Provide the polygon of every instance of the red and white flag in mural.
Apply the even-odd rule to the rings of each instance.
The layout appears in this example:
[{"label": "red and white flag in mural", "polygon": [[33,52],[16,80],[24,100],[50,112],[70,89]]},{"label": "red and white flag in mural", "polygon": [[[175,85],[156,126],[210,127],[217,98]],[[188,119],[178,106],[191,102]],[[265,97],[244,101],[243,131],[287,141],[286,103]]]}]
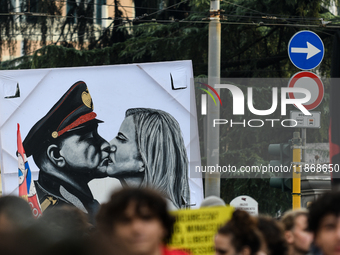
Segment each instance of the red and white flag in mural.
[{"label": "red and white flag in mural", "polygon": [[29,166],[23,146],[20,131],[20,126],[18,123],[17,138],[17,142],[18,154],[17,152],[18,160],[18,166],[19,188],[19,196],[25,199],[29,204],[31,208],[33,214],[36,218],[42,215],[40,205],[37,198],[36,191],[34,184]]}]

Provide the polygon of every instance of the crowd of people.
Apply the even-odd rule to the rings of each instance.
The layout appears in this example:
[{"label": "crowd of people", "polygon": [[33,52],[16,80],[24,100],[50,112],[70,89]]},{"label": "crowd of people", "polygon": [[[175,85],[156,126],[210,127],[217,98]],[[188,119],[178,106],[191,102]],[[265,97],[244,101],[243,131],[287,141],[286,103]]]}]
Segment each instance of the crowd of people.
[{"label": "crowd of people", "polygon": [[308,209],[304,208],[285,212],[283,216],[277,219],[267,216],[262,215],[255,217],[248,214],[247,212],[239,210],[235,210],[230,221],[220,228],[214,238],[215,250],[215,255],[336,255],[340,254],[340,192],[326,192],[312,203]]},{"label": "crowd of people", "polygon": [[[0,254],[5,255],[46,255],[69,255],[93,255],[97,254],[104,255],[118,254],[131,255],[187,255],[190,251],[171,249],[167,245],[171,239],[176,218],[169,212],[167,202],[160,194],[153,190],[146,188],[124,188],[113,193],[109,201],[101,205],[94,224],[89,222],[87,215],[76,207],[65,205],[47,210],[37,220],[33,216],[28,203],[21,198],[13,196],[5,196],[0,198]],[[324,194],[311,204],[310,208],[288,211],[279,220],[268,216],[252,216],[245,211],[235,210],[230,220],[220,227],[215,235],[211,237],[214,242],[215,250],[215,255],[333,255],[340,254],[340,200],[340,192],[330,192]]]}]

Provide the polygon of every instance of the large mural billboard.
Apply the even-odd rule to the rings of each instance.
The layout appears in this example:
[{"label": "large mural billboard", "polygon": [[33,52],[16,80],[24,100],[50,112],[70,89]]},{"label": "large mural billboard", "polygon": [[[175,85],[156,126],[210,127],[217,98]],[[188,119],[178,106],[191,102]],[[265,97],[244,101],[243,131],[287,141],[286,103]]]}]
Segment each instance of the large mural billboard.
[{"label": "large mural billboard", "polygon": [[32,174],[36,191],[42,210],[63,204],[72,204],[90,215],[95,214],[101,202],[105,201],[114,189],[124,186],[151,186],[161,191],[167,199],[171,208],[198,207],[203,197],[201,178],[190,178],[189,171],[192,161],[200,161],[199,149],[194,153],[189,149],[199,147],[197,129],[190,127],[190,122],[197,116],[189,110],[195,103],[191,61],[168,62],[110,66],[4,71],[0,72],[1,95],[0,102],[0,141],[3,194],[18,194],[18,167],[16,127],[19,122],[25,152]]}]

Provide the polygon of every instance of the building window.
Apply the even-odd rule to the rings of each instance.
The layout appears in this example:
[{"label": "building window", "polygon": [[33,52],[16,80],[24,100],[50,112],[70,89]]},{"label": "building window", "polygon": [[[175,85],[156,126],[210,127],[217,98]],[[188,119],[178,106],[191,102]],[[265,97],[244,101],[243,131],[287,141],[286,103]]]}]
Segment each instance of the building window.
[{"label": "building window", "polygon": [[[67,17],[68,23],[70,23],[74,24],[76,21],[76,12],[77,4],[76,0],[67,0],[66,7],[66,15],[68,18]],[[74,17],[71,17],[72,16]]]},{"label": "building window", "polygon": [[103,14],[103,5],[106,5],[106,0],[96,0],[96,4],[95,8],[96,12],[96,23],[100,25],[102,25],[102,19],[104,15]]},{"label": "building window", "polygon": [[[24,0],[21,6],[21,10],[24,12],[31,13],[39,13],[39,0],[26,0],[25,2]],[[31,23],[36,23],[38,20],[36,16],[32,16],[28,15],[26,17],[26,22]]]}]

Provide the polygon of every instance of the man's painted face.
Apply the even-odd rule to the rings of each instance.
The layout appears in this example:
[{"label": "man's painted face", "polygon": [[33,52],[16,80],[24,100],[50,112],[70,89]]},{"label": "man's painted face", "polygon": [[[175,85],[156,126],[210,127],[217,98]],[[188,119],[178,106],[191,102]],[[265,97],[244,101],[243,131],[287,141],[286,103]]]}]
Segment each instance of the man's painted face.
[{"label": "man's painted face", "polygon": [[141,160],[137,145],[136,134],[136,130],[133,118],[133,116],[128,116],[123,121],[117,135],[114,139],[110,141],[111,151],[110,157],[113,163],[109,165],[108,170],[108,175],[112,177],[120,177],[129,176],[138,173],[143,165],[143,161]]},{"label": "man's painted face", "polygon": [[315,237],[315,243],[321,250],[323,255],[340,255],[340,216],[337,216],[333,214],[329,214],[325,216],[324,216],[321,221]]},{"label": "man's painted face", "polygon": [[68,135],[62,140],[59,153],[65,160],[70,170],[84,174],[86,173],[90,176],[94,178],[106,177],[106,171],[109,160],[109,150],[110,150],[108,142],[99,135],[97,131],[97,124],[92,126],[77,130],[72,132],[72,134]]}]

